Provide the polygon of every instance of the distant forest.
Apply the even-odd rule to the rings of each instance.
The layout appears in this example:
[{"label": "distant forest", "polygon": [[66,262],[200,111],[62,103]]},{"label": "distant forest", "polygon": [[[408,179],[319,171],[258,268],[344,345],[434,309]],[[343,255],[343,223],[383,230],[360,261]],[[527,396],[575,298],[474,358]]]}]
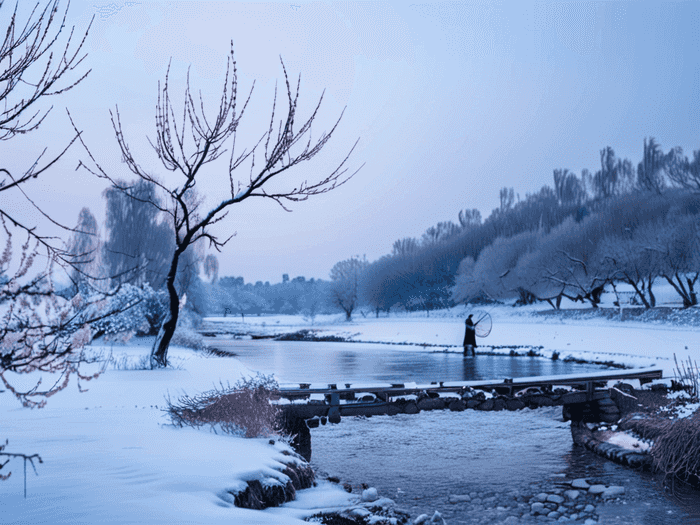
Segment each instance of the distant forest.
[{"label": "distant forest", "polygon": [[[553,169],[553,183],[521,199],[512,187],[499,190],[500,204],[484,221],[476,208],[457,212],[457,222],[445,221],[429,227],[420,238],[404,238],[394,241],[392,252],[372,262],[358,256],[336,263],[327,281],[284,275],[281,283],[246,283],[242,277],[218,275],[218,262],[214,254],[204,255],[204,246],[192,246],[184,253],[176,284],[180,297],[187,295],[183,307],[198,315],[300,314],[312,319],[320,313],[344,312],[348,320],[359,312],[363,315],[400,311],[431,310],[469,303],[510,302],[521,304],[545,302],[557,309],[564,297],[596,308],[605,289],[615,292],[620,282],[634,290],[634,301],[649,308],[655,306],[654,284],[662,280],[672,285],[685,307],[697,305],[697,282],[700,275],[700,150],[687,157],[679,147],[665,153],[654,139],[644,140],[642,159],[635,168],[631,160],[618,158],[610,146],[600,151],[600,168],[593,173],[585,168],[579,175],[566,169]],[[143,180],[131,184],[131,196],[108,188],[104,194],[107,208],[104,240],[100,236],[95,219],[86,207],[81,212],[75,234],[68,246],[77,253],[95,254],[84,262],[91,272],[112,276],[112,281],[132,286],[149,299],[151,311],[165,299],[163,287],[170,254],[174,247],[174,234],[155,208],[143,203],[156,198],[153,187]],[[159,314],[154,311],[151,332],[156,328]],[[80,287],[80,274],[73,279]]]}]

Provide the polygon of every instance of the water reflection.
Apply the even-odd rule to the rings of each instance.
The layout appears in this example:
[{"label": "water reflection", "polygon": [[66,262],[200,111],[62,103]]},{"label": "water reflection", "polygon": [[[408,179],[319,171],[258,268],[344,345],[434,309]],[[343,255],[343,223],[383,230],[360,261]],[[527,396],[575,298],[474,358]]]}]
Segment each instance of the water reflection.
[{"label": "water reflection", "polygon": [[[535,484],[557,477],[595,479],[609,485],[624,485],[627,491],[628,505],[606,505],[599,508],[602,523],[616,525],[638,524],[653,525],[700,523],[700,509],[696,492],[681,489],[674,495],[665,493],[658,479],[612,463],[572,443],[568,424],[561,421],[561,408],[554,407],[514,412],[425,412],[415,415],[382,416],[370,418],[345,418],[341,424],[323,426],[312,430],[313,463],[318,472],[327,472],[355,483],[365,482],[377,487],[381,494],[393,498],[414,515],[452,508],[454,522],[485,524],[485,516],[462,513],[447,502],[448,495],[486,491],[498,493],[514,489],[526,492]],[[346,343],[323,343],[217,340],[217,346],[232,350],[247,367],[274,375],[282,382],[315,382],[320,383],[413,381],[418,382],[472,380],[599,371],[601,367],[528,357],[490,356],[463,356],[459,353],[412,352],[389,346]]]},{"label": "water reflection", "polygon": [[281,382],[314,382],[318,383],[365,382],[389,382],[404,381],[409,382],[456,381],[561,374],[601,370],[597,365],[570,363],[533,357],[490,356],[486,355],[464,356],[460,353],[421,351],[409,351],[388,345],[347,343],[321,343],[270,341],[233,341],[217,340],[216,346],[232,350],[247,367],[269,374],[274,373]]}]

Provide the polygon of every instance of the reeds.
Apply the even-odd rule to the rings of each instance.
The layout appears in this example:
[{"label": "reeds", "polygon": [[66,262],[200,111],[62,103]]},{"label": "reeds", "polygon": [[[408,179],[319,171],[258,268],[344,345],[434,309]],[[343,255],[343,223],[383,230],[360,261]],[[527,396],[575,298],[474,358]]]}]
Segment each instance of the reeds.
[{"label": "reeds", "polygon": [[280,435],[281,423],[281,412],[277,406],[269,403],[278,387],[276,381],[270,376],[259,374],[254,377],[240,380],[233,387],[229,386],[202,393],[193,397],[185,395],[173,403],[168,398],[166,410],[175,425],[199,427],[207,424],[219,428],[224,432],[249,438]]}]

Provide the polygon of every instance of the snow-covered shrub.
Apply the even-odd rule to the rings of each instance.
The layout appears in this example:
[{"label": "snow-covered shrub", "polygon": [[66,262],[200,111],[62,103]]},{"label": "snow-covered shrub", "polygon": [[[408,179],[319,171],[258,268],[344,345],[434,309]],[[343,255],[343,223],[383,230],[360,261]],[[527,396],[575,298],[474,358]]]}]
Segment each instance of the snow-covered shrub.
[{"label": "snow-covered shrub", "polygon": [[197,313],[187,309],[183,309],[180,313],[175,331],[171,341],[172,345],[180,346],[196,350],[205,350],[206,348],[203,337],[195,330],[201,326],[202,318]]},{"label": "snow-covered shrub", "polygon": [[180,346],[196,350],[205,350],[206,348],[203,337],[197,332],[191,329],[178,326],[171,340],[171,345]]},{"label": "snow-covered shrub", "polygon": [[126,370],[130,371],[139,370],[150,370],[150,355],[147,354],[139,356],[122,355],[120,358],[110,357],[109,362],[115,370]]},{"label": "snow-covered shrub", "polygon": [[183,308],[180,312],[178,316],[177,329],[185,329],[196,330],[200,327],[202,322],[202,318],[200,315],[188,308]]},{"label": "snow-covered shrub", "polygon": [[165,290],[155,291],[149,286],[143,289],[143,302],[141,307],[145,318],[148,324],[148,332],[142,335],[156,335],[166,314],[168,306],[168,298]]},{"label": "snow-covered shrub", "polygon": [[103,318],[91,325],[95,331],[95,337],[106,336],[113,338],[120,336],[127,339],[134,335],[152,335],[156,333],[165,314],[166,303],[167,299],[166,295],[163,291],[156,292],[149,286],[137,287],[127,283],[122,285],[116,294],[106,299],[110,310],[120,310],[122,305],[138,303],[133,307],[116,315]]},{"label": "snow-covered shrub", "polygon": [[193,397],[185,395],[173,403],[168,399],[165,411],[170,415],[173,424],[180,426],[191,426],[196,428],[207,424],[231,434],[248,438],[280,435],[281,427],[281,411],[277,406],[270,403],[279,386],[272,376],[258,374],[253,377],[239,380],[235,385],[209,391]]}]

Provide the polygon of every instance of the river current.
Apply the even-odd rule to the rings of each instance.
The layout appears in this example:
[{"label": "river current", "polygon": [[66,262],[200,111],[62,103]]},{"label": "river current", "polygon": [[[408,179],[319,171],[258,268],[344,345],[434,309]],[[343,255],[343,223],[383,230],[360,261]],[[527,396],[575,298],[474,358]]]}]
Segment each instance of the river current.
[{"label": "river current", "polygon": [[[484,412],[469,410],[463,412],[435,411],[406,415],[345,418],[337,425],[328,424],[312,430],[312,464],[318,474],[335,476],[354,485],[366,483],[377,488],[380,494],[393,499],[414,516],[439,510],[449,524],[499,523],[491,514],[448,503],[448,496],[477,493],[505,501],[506,494],[534,494],[562,479],[589,478],[608,485],[623,485],[627,492],[624,502],[598,506],[599,523],[656,525],[700,522],[700,504],[697,492],[681,489],[672,494],[664,488],[660,478],[617,465],[573,444],[568,423],[562,420],[560,406],[534,410]],[[343,383],[452,381],[576,373],[601,370],[600,366],[562,362],[534,357],[488,356],[465,357],[458,353],[408,351],[387,345],[254,341],[217,341],[216,346],[233,352],[248,367],[266,374],[274,374],[279,382]]]}]

